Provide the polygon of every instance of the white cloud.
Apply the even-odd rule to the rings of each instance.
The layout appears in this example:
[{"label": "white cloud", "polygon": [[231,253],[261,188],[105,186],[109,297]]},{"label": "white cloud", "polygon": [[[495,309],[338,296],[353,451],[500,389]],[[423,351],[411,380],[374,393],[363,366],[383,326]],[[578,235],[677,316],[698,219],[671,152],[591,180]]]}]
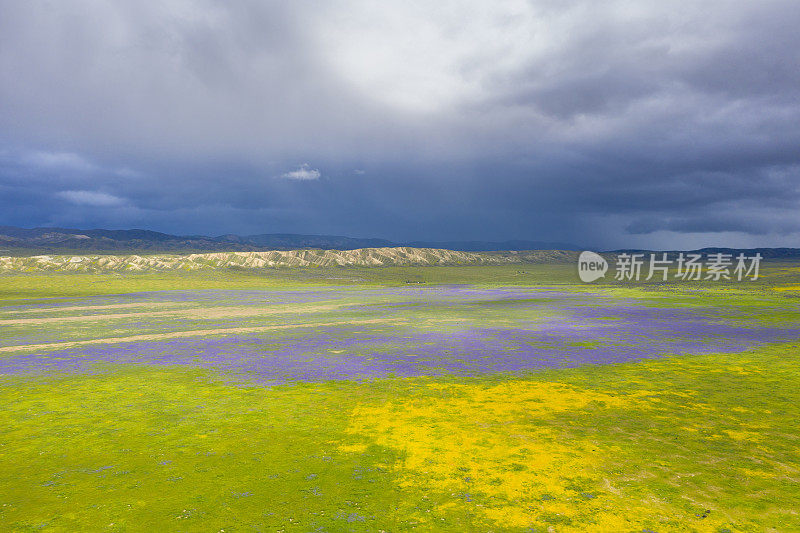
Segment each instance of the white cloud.
[{"label": "white cloud", "polygon": [[453,0],[433,3],[422,0],[380,4],[362,0],[353,0],[346,3],[332,3],[322,10],[317,33],[321,42],[320,50],[339,76],[364,95],[404,111],[425,113],[439,111],[481,97],[489,80],[515,71],[551,44],[549,38],[562,27],[551,28],[555,21],[540,15],[535,7],[525,0],[498,0],[493,2]]},{"label": "white cloud", "polygon": [[57,192],[57,196],[71,203],[82,206],[101,207],[111,207],[123,205],[125,201],[124,199],[110,194],[98,191],[75,190]]},{"label": "white cloud", "polygon": [[96,166],[78,154],[67,152],[32,151],[23,154],[20,159],[23,164],[34,167],[51,170],[70,170],[84,172],[91,172],[97,170]]},{"label": "white cloud", "polygon": [[99,175],[112,176],[127,179],[135,179],[143,177],[143,173],[127,166],[105,166],[90,159],[76,152],[40,150],[17,150],[5,149],[0,151],[0,164],[6,164],[23,167],[35,172],[49,174]]},{"label": "white cloud", "polygon": [[304,163],[296,170],[285,173],[281,175],[282,178],[294,180],[316,180],[320,178],[321,174],[319,170],[315,169],[311,169],[307,163]]}]

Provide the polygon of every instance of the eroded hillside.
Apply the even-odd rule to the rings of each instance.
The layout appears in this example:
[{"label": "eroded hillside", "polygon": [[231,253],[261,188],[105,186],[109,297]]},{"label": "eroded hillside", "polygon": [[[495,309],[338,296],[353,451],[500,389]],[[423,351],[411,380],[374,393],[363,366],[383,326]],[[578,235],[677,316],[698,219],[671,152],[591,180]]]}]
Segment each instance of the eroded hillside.
[{"label": "eroded hillside", "polygon": [[285,267],[377,266],[444,265],[462,265],[562,262],[575,260],[575,252],[557,251],[504,252],[495,253],[479,252],[464,252],[440,249],[398,247],[394,248],[366,248],[351,250],[307,250],[248,252],[231,252],[179,255],[63,255],[23,257],[0,257],[0,272],[33,272],[52,271],[75,272],[120,271],[188,271],[206,269],[240,268],[249,269]]}]

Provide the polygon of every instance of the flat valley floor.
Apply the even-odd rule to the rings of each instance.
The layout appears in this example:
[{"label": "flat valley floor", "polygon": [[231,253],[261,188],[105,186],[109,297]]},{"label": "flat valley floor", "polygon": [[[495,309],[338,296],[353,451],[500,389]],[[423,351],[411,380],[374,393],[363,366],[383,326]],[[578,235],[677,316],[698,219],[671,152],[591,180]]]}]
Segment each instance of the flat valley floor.
[{"label": "flat valley floor", "polygon": [[758,283],[579,284],[571,271],[550,267],[416,267],[192,273],[2,275],[0,283],[0,529],[14,531],[647,531],[799,531],[800,521],[800,266],[770,265]]}]

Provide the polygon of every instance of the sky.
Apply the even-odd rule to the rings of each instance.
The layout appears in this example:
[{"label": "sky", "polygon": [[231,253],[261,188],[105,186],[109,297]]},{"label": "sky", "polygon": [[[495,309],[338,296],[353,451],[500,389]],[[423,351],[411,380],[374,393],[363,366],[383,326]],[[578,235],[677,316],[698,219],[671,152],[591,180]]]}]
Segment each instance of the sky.
[{"label": "sky", "polygon": [[379,2],[363,0],[289,1],[74,1],[0,0],[0,225],[88,228],[142,228],[181,234],[311,233],[408,240],[528,240],[569,242],[593,248],[659,248],[800,246],[800,4],[795,0],[726,1],[462,0]]}]

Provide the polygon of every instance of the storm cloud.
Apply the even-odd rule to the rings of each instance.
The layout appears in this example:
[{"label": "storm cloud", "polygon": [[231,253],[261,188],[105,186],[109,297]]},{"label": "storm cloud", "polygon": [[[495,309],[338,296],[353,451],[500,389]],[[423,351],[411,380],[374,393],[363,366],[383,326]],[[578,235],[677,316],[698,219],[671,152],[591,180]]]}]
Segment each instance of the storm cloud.
[{"label": "storm cloud", "polygon": [[800,6],[793,0],[752,2],[521,0],[374,3],[363,0],[316,2],[52,2],[0,1],[0,225],[145,228],[177,233],[331,233],[405,240],[524,239],[573,242],[592,247],[800,246]]}]

